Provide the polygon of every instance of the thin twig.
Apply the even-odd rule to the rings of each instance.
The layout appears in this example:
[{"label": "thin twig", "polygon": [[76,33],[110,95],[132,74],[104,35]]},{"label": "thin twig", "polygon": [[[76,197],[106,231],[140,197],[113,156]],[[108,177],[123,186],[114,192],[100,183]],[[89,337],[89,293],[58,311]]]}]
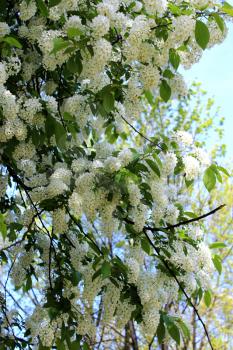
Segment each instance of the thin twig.
[{"label": "thin twig", "polygon": [[11,293],[8,289],[4,287],[4,285],[0,280],[0,283],[7,293],[18,307],[23,313],[28,314],[24,308],[23,310],[23,308]]},{"label": "thin twig", "polygon": [[87,239],[91,241],[93,245],[94,245],[101,255],[103,255],[103,253],[99,247],[96,243],[89,235],[84,232],[78,220],[72,215],[67,207],[66,208],[67,212],[72,221],[78,226],[80,230],[84,235]]},{"label": "thin twig", "polygon": [[8,162],[8,160],[6,156],[2,155],[2,158],[5,163],[5,167],[6,166],[10,176],[14,179],[16,183],[20,185],[24,190],[32,190],[32,188],[24,184],[20,177],[17,174],[13,168],[12,168]]},{"label": "thin twig", "polygon": [[152,350],[152,346],[156,336],[156,333],[152,338],[149,344],[148,345],[148,350]]},{"label": "thin twig", "polygon": [[49,254],[49,262],[48,266],[49,270],[49,282],[51,293],[53,290],[51,275],[51,265],[52,253],[52,249],[53,245],[52,238],[50,238]]},{"label": "thin twig", "polygon": [[160,148],[159,144],[153,141],[146,136],[138,130],[125,118],[121,115],[121,117],[125,122],[127,124],[139,135],[147,141],[151,143],[153,146],[158,147]]},{"label": "thin twig", "polygon": [[15,246],[23,242],[25,240],[23,239],[20,240],[15,242],[11,244],[10,245],[0,249],[0,252],[5,251],[6,249],[6,251]]}]

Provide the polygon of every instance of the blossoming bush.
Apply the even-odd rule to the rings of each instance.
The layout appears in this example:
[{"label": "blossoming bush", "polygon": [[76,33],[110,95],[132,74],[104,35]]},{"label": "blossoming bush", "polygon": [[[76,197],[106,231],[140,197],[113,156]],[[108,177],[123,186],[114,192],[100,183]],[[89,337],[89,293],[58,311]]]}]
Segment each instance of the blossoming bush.
[{"label": "blossoming bush", "polygon": [[[166,306],[186,297],[192,308],[191,294],[198,293],[199,299],[209,287],[213,266],[220,268],[221,263],[218,258],[212,260],[210,252],[203,240],[198,217],[189,210],[191,203],[188,194],[190,186],[202,172],[205,186],[210,191],[221,178],[221,174],[226,170],[212,163],[204,151],[196,145],[189,133],[177,130],[168,137],[154,134],[149,137],[140,132],[138,121],[145,109],[146,101],[159,94],[164,101],[186,96],[187,90],[182,77],[177,71],[180,65],[187,69],[201,58],[203,50],[223,41],[227,32],[225,21],[233,12],[230,4],[211,1],[156,1],[107,0],[101,1],[53,0],[35,0],[11,1],[1,1],[0,22],[0,48],[1,52],[0,75],[1,208],[0,225],[3,239],[0,252],[3,275],[1,301],[1,342],[3,349],[31,348],[46,349],[92,349],[101,346],[101,328],[106,327],[122,328],[136,325],[146,337],[152,338],[157,334],[160,344],[168,333],[178,344],[190,334],[188,328],[177,314],[168,314]],[[135,131],[145,142],[137,149],[131,135]],[[22,297],[21,306],[16,311],[8,297],[15,301],[15,295]],[[25,314],[22,310],[26,305],[29,310]]]}]

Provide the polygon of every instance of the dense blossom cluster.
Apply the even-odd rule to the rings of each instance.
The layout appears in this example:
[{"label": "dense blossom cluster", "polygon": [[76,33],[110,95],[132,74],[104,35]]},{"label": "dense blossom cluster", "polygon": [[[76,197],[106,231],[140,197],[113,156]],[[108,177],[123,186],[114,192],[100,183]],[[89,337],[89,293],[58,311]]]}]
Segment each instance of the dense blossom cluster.
[{"label": "dense blossom cluster", "polygon": [[[218,12],[220,4],[214,1],[118,0],[89,1],[66,0],[56,1],[49,7],[45,1],[23,0],[10,5],[0,23],[0,136],[2,173],[0,179],[0,195],[6,209],[2,211],[2,225],[8,226],[0,247],[3,270],[11,284],[27,296],[31,291],[35,296],[36,306],[31,305],[25,324],[26,335],[19,329],[19,339],[50,348],[61,340],[67,330],[71,340],[88,344],[93,348],[100,329],[111,325],[121,330],[131,319],[135,319],[146,339],[154,336],[166,305],[180,299],[179,285],[157,260],[145,235],[145,230],[158,249],[161,259],[166,260],[190,295],[199,288],[208,289],[213,268],[211,255],[203,240],[197,224],[173,231],[168,228],[178,223],[190,207],[186,188],[211,164],[208,155],[196,145],[191,135],[184,131],[176,131],[168,139],[146,138],[143,148],[135,149],[133,132],[137,129],[137,121],[145,107],[145,96],[159,93],[164,100],[185,96],[187,89],[182,77],[177,71],[179,64],[187,68],[199,60],[203,51],[198,42],[196,23],[201,21],[209,35],[208,48],[222,41],[228,31]],[[14,339],[12,325],[15,315],[11,315],[6,304],[3,318],[5,340],[10,335]]]}]

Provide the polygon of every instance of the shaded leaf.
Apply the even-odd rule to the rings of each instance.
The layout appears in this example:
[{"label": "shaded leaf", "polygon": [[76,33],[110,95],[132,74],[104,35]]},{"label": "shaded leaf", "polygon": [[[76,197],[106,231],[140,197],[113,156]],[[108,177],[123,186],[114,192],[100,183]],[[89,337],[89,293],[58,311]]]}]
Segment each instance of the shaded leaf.
[{"label": "shaded leaf", "polygon": [[105,261],[104,262],[101,268],[101,273],[103,277],[103,278],[107,278],[111,276],[111,266],[109,262]]},{"label": "shaded leaf", "polygon": [[49,6],[50,8],[56,6],[60,3],[61,3],[62,0],[49,0]]},{"label": "shaded leaf", "polygon": [[174,49],[170,49],[169,52],[169,59],[171,63],[175,70],[177,70],[179,66],[180,62],[180,57],[176,50]]},{"label": "shaded leaf", "polygon": [[171,95],[171,88],[168,84],[166,80],[162,80],[161,84],[160,85],[160,95],[162,99],[166,102],[170,99]]},{"label": "shaded leaf", "polygon": [[5,241],[7,234],[7,226],[6,226],[3,214],[0,213],[0,231],[3,238]]},{"label": "shaded leaf", "polygon": [[212,298],[211,295],[210,291],[206,290],[208,291],[205,291],[204,296],[204,301],[206,306],[209,307],[211,303]]},{"label": "shaded leaf", "polygon": [[42,0],[36,0],[37,6],[40,12],[43,17],[48,17],[49,13],[49,11],[44,1]]},{"label": "shaded leaf", "polygon": [[113,92],[109,91],[108,91],[104,94],[103,99],[103,106],[106,112],[108,113],[112,111],[114,107],[115,100]]},{"label": "shaded leaf", "polygon": [[214,19],[218,26],[221,31],[224,32],[225,27],[225,23],[222,17],[217,13],[212,13],[211,15]]},{"label": "shaded leaf", "polygon": [[54,47],[53,45],[53,51],[52,49],[51,54],[54,54],[66,48],[70,45],[70,42],[60,37],[58,37],[53,40]]},{"label": "shaded leaf", "polygon": [[195,37],[198,44],[203,50],[207,47],[210,37],[209,29],[208,28],[205,23],[199,20],[196,21],[195,32]]},{"label": "shaded leaf", "polygon": [[22,45],[15,37],[11,36],[6,36],[8,37],[4,37],[3,41],[7,43],[11,46],[16,47],[20,49],[22,48]]},{"label": "shaded leaf", "polygon": [[160,171],[158,166],[155,162],[150,159],[146,159],[146,162],[150,167],[156,174],[159,178],[160,176]]},{"label": "shaded leaf", "polygon": [[163,344],[162,343],[164,339],[166,330],[164,324],[164,323],[162,319],[162,316],[160,319],[160,322],[158,326],[156,334],[157,334],[159,344]]}]

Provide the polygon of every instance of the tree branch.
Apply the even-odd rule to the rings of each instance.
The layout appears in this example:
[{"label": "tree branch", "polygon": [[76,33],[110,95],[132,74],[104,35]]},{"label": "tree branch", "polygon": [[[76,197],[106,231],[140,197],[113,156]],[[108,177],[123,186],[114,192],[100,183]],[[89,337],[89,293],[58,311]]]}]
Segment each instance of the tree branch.
[{"label": "tree branch", "polygon": [[[226,206],[226,204],[223,204],[218,207],[207,213],[195,218],[193,218],[189,220],[182,221],[174,225],[170,225],[166,227],[155,228],[148,226],[145,227],[145,229],[153,232],[157,232],[162,230],[166,230],[178,228],[178,227],[187,225],[191,223],[197,222],[209,216],[214,214],[218,211],[222,209],[222,208]],[[133,222],[129,222],[127,223],[131,223]]]},{"label": "tree branch", "polygon": [[214,350],[208,331],[205,324],[200,315],[196,307],[193,303],[190,298],[186,292],[184,288],[178,279],[176,275],[170,267],[169,265],[161,256],[158,249],[152,241],[148,235],[145,228],[144,229],[143,231],[150,245],[152,246],[156,253],[159,258],[168,271],[175,280],[177,283],[180,289],[185,296],[188,302],[189,302],[198,318],[198,319],[201,323],[203,327],[211,349]]},{"label": "tree branch", "polygon": [[127,124],[139,135],[147,141],[151,143],[153,146],[161,148],[158,143],[156,143],[143,134],[138,130],[130,123],[129,122],[128,120],[121,115],[121,117],[125,122]]},{"label": "tree branch", "polygon": [[67,212],[72,221],[78,226],[80,230],[88,240],[92,242],[93,246],[94,245],[101,255],[103,255],[103,253],[99,247],[96,243],[89,235],[84,232],[78,220],[72,215],[67,207],[66,208]]}]

